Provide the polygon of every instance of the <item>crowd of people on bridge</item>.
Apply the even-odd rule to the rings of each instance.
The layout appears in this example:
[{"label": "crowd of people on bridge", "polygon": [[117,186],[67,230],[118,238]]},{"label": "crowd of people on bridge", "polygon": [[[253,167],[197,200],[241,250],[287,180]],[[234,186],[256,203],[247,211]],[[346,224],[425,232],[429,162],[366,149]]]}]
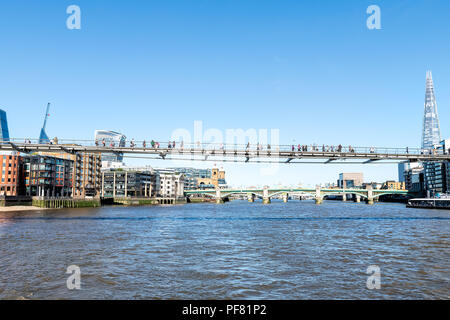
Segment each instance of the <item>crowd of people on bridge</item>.
[{"label": "crowd of people on bridge", "polygon": [[350,144],[346,150],[345,149],[340,143],[338,146],[328,145],[323,145],[320,147],[316,145],[309,145],[311,146],[306,145],[302,145],[298,144],[296,149],[295,145],[291,145],[291,151],[294,152],[297,150],[297,152],[312,152],[316,151],[329,152],[348,152],[355,153],[355,150]]},{"label": "crowd of people on bridge", "polygon": [[[356,153],[356,149],[351,146],[345,147],[340,144],[336,146],[332,145],[325,145],[319,146],[315,144],[310,145],[292,144],[289,149],[293,152],[316,152],[347,153]],[[265,149],[270,154],[272,148],[271,144],[256,143],[253,149],[251,142],[247,142],[245,146],[246,153],[252,150],[259,152]],[[194,144],[198,149],[207,150],[216,150],[216,146],[218,145],[220,150],[226,151],[227,147],[222,143],[218,144],[208,143],[210,144],[205,144],[198,141]],[[433,155],[442,154],[450,154],[450,148],[444,150],[442,149],[432,148],[430,149],[420,149],[420,154],[424,155],[425,154]],[[116,147],[116,143],[114,140],[106,139],[104,138],[100,140],[96,139],[95,142],[95,146],[99,146],[112,148]],[[184,150],[184,142],[177,143],[175,140],[167,142],[167,149],[175,149]],[[157,149],[161,148],[161,143],[152,139],[150,142],[151,149]],[[129,142],[129,148],[136,148],[136,143],[133,137]],[[48,144],[59,144],[58,138],[56,137],[48,141]],[[147,144],[146,140],[142,140],[142,148],[147,150]],[[117,147],[126,147],[128,142],[122,141]],[[371,146],[368,150],[371,154],[376,153],[376,149]],[[283,150],[283,146],[276,145],[275,150],[277,151]],[[24,144],[31,144],[31,139],[25,139]],[[404,153],[410,154],[410,149],[406,146]],[[232,149],[237,150],[238,149],[238,145],[234,144]],[[362,153],[367,152],[367,149],[363,149]],[[419,152],[416,148],[415,153]]]}]

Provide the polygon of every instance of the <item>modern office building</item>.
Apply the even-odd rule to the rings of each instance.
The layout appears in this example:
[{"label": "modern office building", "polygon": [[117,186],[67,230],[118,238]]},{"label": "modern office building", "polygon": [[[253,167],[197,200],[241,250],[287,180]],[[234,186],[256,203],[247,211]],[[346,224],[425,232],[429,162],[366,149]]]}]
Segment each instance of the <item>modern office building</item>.
[{"label": "modern office building", "polygon": [[405,182],[405,178],[404,174],[408,169],[409,171],[410,163],[411,162],[400,162],[398,165],[398,181],[401,182]]},{"label": "modern office building", "polygon": [[24,185],[21,183],[23,178],[22,163],[22,159],[18,153],[12,152],[10,153],[4,153],[0,154],[0,195],[5,196],[17,196],[22,194],[21,186]]},{"label": "modern office building", "polygon": [[[425,171],[425,184],[427,195],[433,197],[443,193],[449,193],[449,177],[448,173],[449,167],[449,162],[447,161],[445,162],[434,162],[424,163]],[[450,144],[450,138],[445,140],[441,141],[437,148],[435,149],[437,153],[445,153],[449,152]]]},{"label": "modern office building", "polygon": [[427,192],[427,196],[432,197],[436,196],[439,194],[447,192],[446,167],[445,163],[435,162],[437,163],[424,163],[425,169],[425,185]]},{"label": "modern office building", "polygon": [[[126,141],[126,136],[118,132],[105,130],[95,130],[95,140],[97,144],[101,146],[103,145],[107,147],[109,146],[114,147],[125,147]],[[104,167],[109,167],[114,166],[114,163],[123,163],[123,154],[109,153],[104,153],[102,156],[102,162],[104,162]]]},{"label": "modern office building", "polygon": [[157,196],[158,190],[155,189],[156,181],[156,174],[148,171],[142,172],[129,170],[111,169],[102,171],[102,196],[107,198],[110,197],[118,198],[125,197],[153,197]]},{"label": "modern office building", "polygon": [[10,135],[9,137],[9,132],[7,118],[6,112],[4,110],[0,109],[0,142],[5,141],[9,141]]},{"label": "modern office building", "polygon": [[355,188],[362,187],[364,181],[363,177],[363,173],[339,173],[339,178],[337,182],[339,188]]},{"label": "modern office building", "polygon": [[425,191],[424,176],[424,172],[423,167],[419,167],[421,168],[413,168],[406,172],[405,175],[405,188],[410,191],[413,192],[423,194]]},{"label": "modern office building", "polygon": [[446,186],[447,188],[446,193],[449,194],[450,194],[450,163],[448,162],[447,161],[445,165],[446,167]]},{"label": "modern office building", "polygon": [[72,183],[73,179],[72,175],[73,165],[73,160],[66,159],[43,155],[35,155],[23,157],[25,194],[29,196],[63,197],[68,197],[72,196]]},{"label": "modern office building", "polygon": [[206,179],[211,178],[212,173],[210,169],[202,169],[182,167],[175,167],[177,168],[157,169],[161,172],[171,173],[176,174],[180,173],[184,175],[184,190],[191,190],[198,189],[199,187],[198,179]]},{"label": "modern office building", "polygon": [[424,187],[424,170],[422,162],[403,162],[398,164],[398,182],[405,182],[405,189],[415,192],[422,192]]},{"label": "modern office building", "polygon": [[[446,178],[444,180],[446,184],[446,191],[444,191],[448,194],[450,194],[450,162],[448,161],[447,160],[444,164],[445,168],[445,174]],[[441,144],[447,154],[450,154],[450,139],[447,139],[443,141],[442,140]]]}]

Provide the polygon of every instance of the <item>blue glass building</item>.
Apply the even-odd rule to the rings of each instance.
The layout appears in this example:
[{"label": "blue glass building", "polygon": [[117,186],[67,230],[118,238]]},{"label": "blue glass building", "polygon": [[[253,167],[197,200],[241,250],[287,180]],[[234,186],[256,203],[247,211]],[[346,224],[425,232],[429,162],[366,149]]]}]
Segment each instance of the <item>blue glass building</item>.
[{"label": "blue glass building", "polygon": [[6,112],[0,109],[0,141],[9,141],[9,132],[7,120]]},{"label": "blue glass building", "polygon": [[[106,130],[96,130],[94,136],[95,134],[95,139],[100,146],[104,142],[106,146],[111,146],[112,142],[116,147],[126,147],[126,136],[118,132]],[[123,162],[123,153],[102,153],[102,161],[113,162],[119,163]]]}]

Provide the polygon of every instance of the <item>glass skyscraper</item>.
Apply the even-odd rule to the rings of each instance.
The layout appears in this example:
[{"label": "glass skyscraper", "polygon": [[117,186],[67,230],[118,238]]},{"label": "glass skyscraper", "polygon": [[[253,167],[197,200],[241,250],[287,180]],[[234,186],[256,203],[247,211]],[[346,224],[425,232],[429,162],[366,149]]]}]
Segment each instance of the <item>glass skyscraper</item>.
[{"label": "glass skyscraper", "polygon": [[5,111],[0,109],[0,142],[3,141],[9,141],[9,131],[8,126],[6,113]]},{"label": "glass skyscraper", "polygon": [[49,117],[49,111],[50,103],[47,104],[46,112],[43,125],[40,132],[39,141],[40,144],[45,144],[50,143],[50,140],[45,130],[48,117]]},{"label": "glass skyscraper", "polygon": [[431,71],[428,71],[426,77],[426,90],[424,110],[423,128],[422,137],[422,148],[428,150],[428,151],[440,145],[441,139],[440,127],[437,109],[437,105],[435,96],[433,80]]},{"label": "glass skyscraper", "polygon": [[[431,153],[435,149],[440,148],[441,137],[437,106],[431,70],[426,73],[426,89],[424,109],[423,129],[422,136],[422,148],[424,153]],[[443,180],[445,176],[444,173],[445,168],[443,163],[435,162],[424,162],[425,176],[425,188],[427,191],[429,196],[433,196],[443,192],[445,192],[445,185]]]},{"label": "glass skyscraper", "polygon": [[[99,145],[103,145],[103,141],[107,147],[111,146],[112,144],[116,147],[125,147],[126,141],[126,136],[118,132],[105,130],[95,130],[95,139]],[[109,162],[114,162],[119,163],[123,162],[123,153],[103,153],[102,156],[102,161]]]}]

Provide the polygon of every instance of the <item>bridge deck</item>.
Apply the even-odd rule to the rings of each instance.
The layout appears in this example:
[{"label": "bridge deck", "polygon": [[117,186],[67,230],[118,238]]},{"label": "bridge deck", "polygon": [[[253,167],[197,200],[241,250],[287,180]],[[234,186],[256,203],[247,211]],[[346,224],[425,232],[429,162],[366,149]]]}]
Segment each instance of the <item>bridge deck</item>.
[{"label": "bridge deck", "polygon": [[[315,193],[317,189],[307,188],[270,188],[266,190],[271,194],[284,192],[288,193]],[[319,188],[320,192],[325,193],[365,193],[369,191],[368,189],[347,189],[335,188],[331,189],[323,188]],[[265,189],[220,189],[221,194],[242,193],[242,194],[249,193],[263,193]],[[407,190],[381,189],[372,189],[372,194],[382,194],[386,193],[395,194],[400,194],[405,195],[410,192]],[[199,189],[197,190],[187,190],[183,193],[188,194],[215,194],[217,190],[213,189]]]},{"label": "bridge deck", "polygon": [[305,151],[297,151],[287,150],[290,146],[278,146],[263,150],[242,147],[238,145],[219,148],[215,146],[205,145],[173,148],[165,147],[157,148],[137,146],[133,147],[114,147],[98,145],[67,143],[54,144],[22,143],[11,141],[0,143],[0,151],[15,151],[27,153],[38,152],[57,152],[78,153],[82,152],[93,153],[109,153],[153,156],[154,159],[193,160],[200,160],[244,162],[270,162],[293,163],[303,163],[299,160],[325,159],[324,163],[331,163],[344,160],[365,160],[357,163],[373,163],[384,160],[405,161],[450,161],[450,154],[441,150],[433,152],[410,148],[406,149],[394,148],[369,148],[364,147],[354,148],[343,148],[341,152],[329,150],[319,146],[315,150]]}]

